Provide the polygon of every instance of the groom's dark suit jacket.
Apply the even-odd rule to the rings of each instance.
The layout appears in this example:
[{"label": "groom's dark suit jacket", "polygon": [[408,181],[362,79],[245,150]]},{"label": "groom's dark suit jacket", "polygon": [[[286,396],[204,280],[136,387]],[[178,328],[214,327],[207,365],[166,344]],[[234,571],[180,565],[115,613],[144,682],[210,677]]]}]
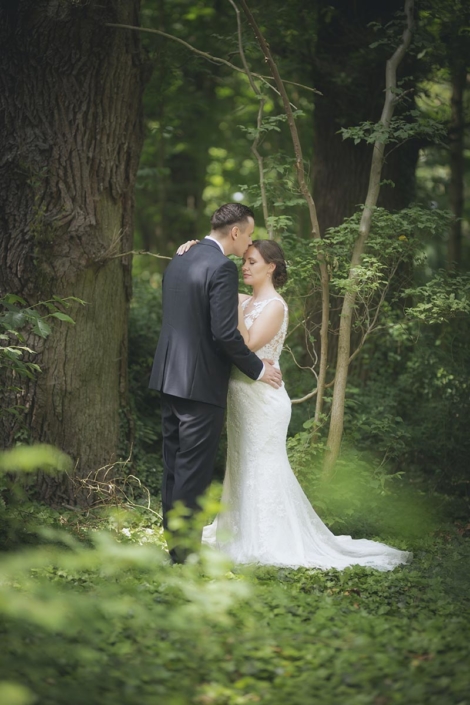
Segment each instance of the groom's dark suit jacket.
[{"label": "groom's dark suit jacket", "polygon": [[235,365],[250,378],[257,379],[261,372],[263,363],[245,344],[237,328],[238,318],[238,275],[236,265],[225,256],[214,241],[204,239],[182,256],[175,256],[166,269],[163,280],[163,315],[161,332],[156,352],[149,386],[153,389],[175,396],[225,407],[227,395],[231,364]]}]

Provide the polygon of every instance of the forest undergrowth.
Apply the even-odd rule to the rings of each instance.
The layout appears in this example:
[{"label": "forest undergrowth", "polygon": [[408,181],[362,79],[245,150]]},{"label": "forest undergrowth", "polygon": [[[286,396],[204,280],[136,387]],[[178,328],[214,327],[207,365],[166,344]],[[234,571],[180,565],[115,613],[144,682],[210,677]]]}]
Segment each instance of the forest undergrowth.
[{"label": "forest undergrowth", "polygon": [[[0,592],[0,701],[5,705],[51,704],[86,705],[184,705],[243,705],[248,702],[281,705],[395,705],[467,705],[470,701],[468,678],[470,527],[466,502],[435,495],[430,506],[434,523],[420,523],[421,530],[408,535],[389,527],[386,534],[376,535],[369,526],[368,536],[414,552],[413,563],[387,573],[357,566],[340,572],[305,569],[235,568],[223,556],[211,551],[199,551],[186,566],[169,565],[156,504],[151,512],[143,507],[108,506],[86,512],[51,508],[36,503],[12,502],[2,508],[2,544]],[[357,509],[337,532],[364,537],[365,525]],[[199,521],[206,521],[219,508],[216,499],[210,498]]]}]

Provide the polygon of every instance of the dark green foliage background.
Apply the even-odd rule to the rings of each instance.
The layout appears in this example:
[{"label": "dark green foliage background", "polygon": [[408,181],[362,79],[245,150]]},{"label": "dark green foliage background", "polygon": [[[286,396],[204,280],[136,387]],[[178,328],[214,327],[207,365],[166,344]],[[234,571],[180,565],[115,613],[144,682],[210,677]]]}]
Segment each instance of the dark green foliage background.
[{"label": "dark green foliage background", "polygon": [[134,423],[133,433],[134,437],[133,464],[135,473],[153,494],[158,494],[162,473],[161,448],[161,424],[158,395],[147,387],[161,321],[161,291],[160,282],[153,287],[145,271],[134,277],[133,298],[130,311],[129,330],[129,377],[131,412]]},{"label": "dark green foliage background", "polygon": [[[324,422],[312,444],[313,399],[293,407],[288,450],[293,469],[318,514],[335,533],[375,539],[414,552],[413,562],[386,574],[357,566],[343,571],[243,569],[233,567],[217,554],[196,550],[192,564],[170,567],[160,524],[161,440],[159,398],[147,386],[160,328],[162,259],[145,254],[135,255],[129,329],[129,398],[122,414],[121,457],[109,478],[111,489],[96,498],[108,505],[85,512],[64,505],[50,508],[27,500],[22,487],[34,485],[35,471],[71,471],[70,460],[47,447],[17,448],[21,456],[0,456],[0,702],[4,705],[249,705],[470,705],[468,666],[470,533],[468,495],[470,342],[469,309],[468,186],[464,214],[464,244],[457,271],[445,272],[449,232],[449,167],[450,73],[456,61],[469,59],[461,0],[420,2],[415,51],[403,68],[414,90],[400,110],[394,134],[420,142],[413,204],[396,212],[376,210],[360,295],[379,291],[388,270],[400,259],[395,278],[387,293],[379,327],[350,367],[342,454],[334,479],[326,485],[320,475],[332,391],[326,393]],[[257,237],[264,237],[257,166],[250,151],[258,106],[245,79],[227,68],[208,63],[171,41],[146,34],[141,38],[153,69],[144,98],[145,141],[137,180],[135,249],[171,257],[180,241],[207,234],[212,210],[239,195],[256,209]],[[334,63],[328,38],[355,20],[357,11],[374,14],[378,4],[290,0],[274,7],[272,2],[252,3],[285,77],[310,85],[325,77],[332,122],[362,148],[375,128],[358,124],[374,71],[382,77],[384,60],[403,25],[368,26],[347,33],[350,44],[334,43]],[[318,330],[305,334],[299,322],[318,308],[318,246],[312,240],[293,174],[292,145],[274,93],[268,92],[262,146],[272,222],[288,259],[290,280],[282,292],[291,309],[288,345],[302,366],[312,365],[305,343],[318,345]],[[227,3],[186,0],[147,0],[142,3],[142,26],[161,28],[203,50],[238,61],[233,8]],[[46,302],[37,312],[21,313],[21,300],[1,299],[2,369],[30,376],[39,373],[33,362],[22,362],[19,314],[43,338],[54,332],[42,319],[56,317],[55,325],[68,325],[65,301]],[[333,294],[344,294],[351,246],[357,234],[359,209],[327,232],[321,248],[327,256]],[[308,173],[316,166],[314,94],[290,86]],[[280,363],[290,397],[302,397],[315,387],[315,378],[285,351]],[[244,27],[245,51],[253,68],[265,70],[251,33]],[[210,521],[217,511],[218,484],[200,521]],[[222,437],[215,476],[223,478],[226,440]],[[15,440],[28,442],[28,429],[20,428]],[[352,342],[361,334],[357,317]],[[20,406],[6,411],[21,418]],[[399,2],[380,9],[392,13]],[[468,173],[468,136],[464,164]],[[384,182],[385,195],[394,187]]]}]

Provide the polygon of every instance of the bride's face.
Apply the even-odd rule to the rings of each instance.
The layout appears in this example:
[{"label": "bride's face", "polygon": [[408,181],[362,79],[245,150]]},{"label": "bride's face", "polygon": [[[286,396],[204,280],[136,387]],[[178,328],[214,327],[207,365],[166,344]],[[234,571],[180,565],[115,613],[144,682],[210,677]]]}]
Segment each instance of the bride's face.
[{"label": "bride's face", "polygon": [[257,249],[251,246],[247,250],[244,255],[243,260],[242,271],[244,282],[245,283],[252,287],[266,283],[268,277],[271,275],[275,268],[274,263],[267,264]]}]

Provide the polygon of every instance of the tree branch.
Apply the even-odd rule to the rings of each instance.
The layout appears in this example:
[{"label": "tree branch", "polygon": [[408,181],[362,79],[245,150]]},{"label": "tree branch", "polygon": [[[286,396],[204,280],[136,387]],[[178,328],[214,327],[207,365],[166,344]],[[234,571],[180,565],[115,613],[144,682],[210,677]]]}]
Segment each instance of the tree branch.
[{"label": "tree branch", "polygon": [[[245,70],[222,58],[213,56],[194,47],[185,41],[175,36],[159,30],[124,24],[110,23],[105,23],[105,26],[125,29],[156,34],[181,44],[186,48],[209,61],[220,64],[223,64],[240,73],[246,74]],[[265,83],[273,90],[278,93],[277,89],[268,81],[271,77],[259,74],[253,72],[253,76],[261,80]],[[287,83],[321,95],[321,92],[311,87],[292,81],[284,81]]]},{"label": "tree branch", "polygon": [[[317,395],[318,391],[318,388],[315,388],[314,390],[303,397],[298,399],[295,399],[291,400],[291,404],[299,404],[304,402],[312,398]],[[327,384],[325,384],[324,389],[326,389],[330,388],[334,385],[335,381],[334,378],[332,381]]]},{"label": "tree branch", "polygon": [[259,105],[257,117],[257,134],[251,146],[251,150],[258,162],[260,187],[262,203],[263,215],[266,229],[270,239],[273,239],[273,228],[269,226],[269,216],[268,205],[264,173],[264,160],[258,150],[258,146],[260,139],[263,112],[266,100],[253,79],[253,76],[245,57],[242,39],[242,29],[239,9],[233,0],[229,0],[236,13],[237,21],[238,41],[239,53],[252,90],[259,99]]},{"label": "tree branch", "polygon": [[129,252],[112,255],[105,259],[111,259],[124,257],[130,255],[146,255],[160,259],[169,260],[173,257],[165,256],[161,255],[147,251],[129,251]]},{"label": "tree branch", "polygon": [[368,327],[364,332],[360,342],[349,358],[348,365],[354,360],[361,350],[370,334],[377,329],[376,325],[379,314],[392,280],[402,259],[399,259],[391,271],[387,283],[382,292],[371,322],[369,321]]},{"label": "tree branch", "polygon": [[[291,135],[296,161],[297,180],[302,194],[308,206],[311,226],[311,234],[314,239],[321,239],[321,235],[314,201],[307,184],[305,173],[303,155],[299,136],[295,120],[283,81],[268,45],[255,20],[245,0],[240,0],[246,16],[251,26],[270,69],[282,99]],[[321,343],[320,364],[318,379],[318,391],[315,415],[315,425],[319,423],[322,410],[323,396],[326,379],[328,348],[329,296],[329,277],[324,256],[320,252],[318,256],[321,281],[322,303],[322,318],[320,334]]]}]

